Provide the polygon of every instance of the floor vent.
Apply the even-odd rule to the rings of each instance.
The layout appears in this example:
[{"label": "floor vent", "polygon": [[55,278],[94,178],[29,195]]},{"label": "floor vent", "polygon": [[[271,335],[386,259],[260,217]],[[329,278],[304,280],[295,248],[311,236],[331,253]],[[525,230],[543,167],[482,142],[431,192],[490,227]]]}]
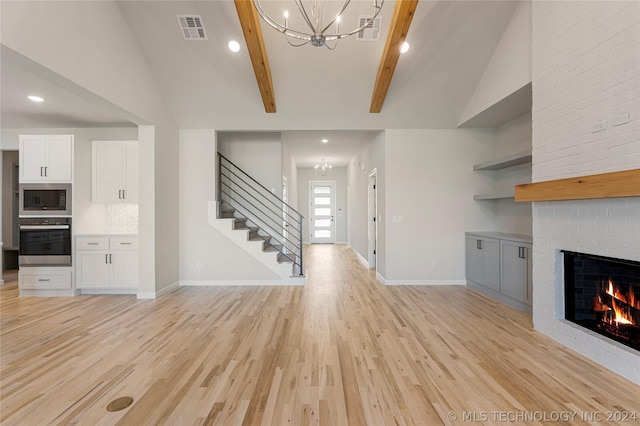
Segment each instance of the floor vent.
[{"label": "floor vent", "polygon": [[185,40],[207,40],[207,38],[201,17],[198,15],[177,15],[178,20],[180,24],[182,31]]},{"label": "floor vent", "polygon": [[[378,16],[363,30],[358,33],[356,37],[357,40],[366,41],[378,41],[380,36],[381,22],[382,17]],[[360,16],[358,22],[358,27],[365,25],[370,16]]]}]

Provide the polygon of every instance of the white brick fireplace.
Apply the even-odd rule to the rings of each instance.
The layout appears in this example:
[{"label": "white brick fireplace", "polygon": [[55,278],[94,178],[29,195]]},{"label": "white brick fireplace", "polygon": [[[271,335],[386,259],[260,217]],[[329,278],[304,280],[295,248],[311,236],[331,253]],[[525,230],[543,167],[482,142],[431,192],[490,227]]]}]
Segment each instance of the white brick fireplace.
[{"label": "white brick fireplace", "polygon": [[[533,5],[533,182],[537,182],[640,168],[640,36],[640,3],[608,1],[548,2],[535,1]],[[534,267],[533,320],[536,329],[634,382],[640,385],[640,352],[586,330],[564,319],[563,267],[561,250],[566,250],[640,261],[640,197],[545,202],[535,202],[533,206]]]}]

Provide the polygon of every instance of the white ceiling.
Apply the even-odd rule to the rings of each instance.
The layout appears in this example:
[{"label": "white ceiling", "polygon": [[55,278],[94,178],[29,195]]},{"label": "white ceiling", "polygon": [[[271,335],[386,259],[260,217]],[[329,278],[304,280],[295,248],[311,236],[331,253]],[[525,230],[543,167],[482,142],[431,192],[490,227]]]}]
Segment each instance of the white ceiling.
[{"label": "white ceiling", "polygon": [[[299,162],[332,154],[324,150],[334,149],[336,161],[346,163],[344,155],[351,155],[361,139],[371,137],[369,132],[389,128],[455,128],[493,52],[516,5],[516,1],[420,1],[407,38],[412,49],[400,58],[381,114],[368,113],[376,74],[395,1],[387,0],[381,13],[383,30],[378,42],[358,41],[352,38],[341,41],[335,50],[307,46],[296,48],[289,46],[281,35],[262,22],[262,27],[274,85],[277,113],[265,114],[233,1],[156,1],[119,1],[121,11],[139,45],[180,128],[212,128],[225,131],[284,131],[294,135],[300,149],[293,152]],[[1,106],[1,126],[6,127],[86,127],[131,125],[131,117],[61,78],[52,75],[23,60],[5,60],[7,50],[3,47]],[[184,41],[176,18],[178,14],[200,14],[209,38],[203,41]],[[332,132],[330,139],[339,140],[344,130],[342,142],[316,148],[312,142],[322,132]],[[23,97],[34,90],[41,91],[48,100],[45,104],[31,105]],[[368,10],[370,1],[352,0],[351,5],[357,15]],[[242,51],[234,55],[225,47],[230,39],[240,40]],[[269,2],[278,7],[285,1],[275,0]],[[355,19],[345,15],[344,26]]]}]

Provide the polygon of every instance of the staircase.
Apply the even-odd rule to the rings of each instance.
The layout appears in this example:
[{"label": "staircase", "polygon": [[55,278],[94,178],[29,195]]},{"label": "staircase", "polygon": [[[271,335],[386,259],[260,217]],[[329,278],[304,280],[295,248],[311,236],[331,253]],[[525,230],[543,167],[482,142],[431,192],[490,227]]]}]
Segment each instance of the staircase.
[{"label": "staircase", "polygon": [[303,264],[302,233],[303,216],[293,208],[221,154],[218,153],[217,199],[215,220],[212,224],[231,238],[288,282],[296,282],[304,278]]}]

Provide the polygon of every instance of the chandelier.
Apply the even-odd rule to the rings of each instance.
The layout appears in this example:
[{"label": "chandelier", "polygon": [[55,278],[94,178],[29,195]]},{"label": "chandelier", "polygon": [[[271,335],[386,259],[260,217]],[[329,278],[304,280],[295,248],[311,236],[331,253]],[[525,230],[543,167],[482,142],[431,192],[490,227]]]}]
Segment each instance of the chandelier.
[{"label": "chandelier", "polygon": [[325,177],[328,172],[332,169],[332,166],[326,162],[323,158],[320,163],[315,165],[314,168],[315,172],[321,177]]},{"label": "chandelier", "polygon": [[[384,0],[369,0],[372,4],[371,15],[359,21],[360,26],[354,29],[341,32],[340,27],[341,16],[352,0],[345,0],[341,6],[339,1],[333,0],[295,0],[295,4],[306,26],[295,28],[289,27],[289,12],[284,10],[284,23],[279,22],[267,13],[262,4],[268,0],[252,0],[261,18],[272,27],[283,34],[290,45],[297,47],[309,44],[318,47],[325,46],[331,50],[335,48],[338,40],[355,34],[370,26],[381,10]],[[327,3],[334,3],[331,7],[327,8]],[[336,42],[331,46],[326,42]]]}]

